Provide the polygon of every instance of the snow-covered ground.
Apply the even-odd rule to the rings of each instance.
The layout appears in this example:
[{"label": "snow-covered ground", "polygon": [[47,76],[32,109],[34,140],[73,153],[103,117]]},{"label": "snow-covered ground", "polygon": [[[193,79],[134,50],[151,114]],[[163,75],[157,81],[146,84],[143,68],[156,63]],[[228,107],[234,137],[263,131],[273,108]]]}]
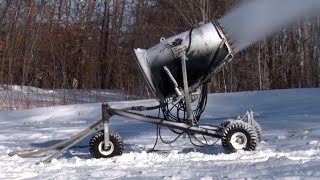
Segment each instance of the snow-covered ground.
[{"label": "snow-covered ground", "polygon": [[[0,179],[135,179],[242,179],[246,178],[257,179],[320,179],[320,89],[294,89],[290,90],[261,91],[221,94],[210,94],[208,105],[202,118],[203,122],[218,125],[224,118],[242,115],[250,109],[259,114],[258,120],[264,130],[263,141],[256,151],[252,152],[241,151],[233,154],[225,154],[219,141],[214,147],[194,148],[188,140],[181,138],[171,146],[159,142],[156,148],[158,152],[146,152],[153,146],[156,135],[156,129],[155,125],[143,123],[120,117],[112,117],[110,126],[123,137],[125,145],[124,155],[108,159],[92,159],[87,148],[76,148],[67,152],[58,159],[54,159],[51,163],[36,165],[35,163],[48,157],[44,156],[23,159],[17,156],[9,157],[8,153],[15,150],[30,148],[45,147],[61,140],[82,130],[101,118],[100,104],[91,104],[60,106],[25,110],[0,112]],[[121,107],[133,105],[157,103],[154,100],[118,102],[110,103],[115,107]],[[164,139],[172,139],[176,136],[166,131],[164,135]],[[86,138],[80,145],[87,145],[90,138]],[[149,113],[157,115],[157,110]]]}]

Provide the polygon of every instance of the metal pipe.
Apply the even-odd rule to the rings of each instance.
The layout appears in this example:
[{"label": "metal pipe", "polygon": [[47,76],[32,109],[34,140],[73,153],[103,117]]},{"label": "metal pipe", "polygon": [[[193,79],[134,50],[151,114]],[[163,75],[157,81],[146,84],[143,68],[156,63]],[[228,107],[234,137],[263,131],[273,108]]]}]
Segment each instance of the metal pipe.
[{"label": "metal pipe", "polygon": [[209,128],[205,128],[196,126],[191,126],[184,123],[176,122],[159,118],[154,117],[140,114],[137,113],[124,111],[116,109],[113,109],[109,107],[108,106],[108,110],[110,114],[114,115],[118,115],[120,116],[138,120],[141,121],[151,123],[165,126],[190,132],[192,133],[196,133],[219,138],[222,136],[221,130],[219,127],[215,127],[213,126]]},{"label": "metal pipe", "polygon": [[102,124],[102,120],[100,120],[98,121],[89,127],[79,133],[64,140],[58,143],[48,147],[44,148],[37,149],[33,149],[17,151],[12,152],[8,154],[10,156],[17,155],[22,158],[25,158],[30,157],[34,155],[42,153],[53,150],[57,150],[60,147],[68,143],[73,142],[83,137],[87,137],[91,132],[96,131],[101,124]]},{"label": "metal pipe", "polygon": [[[43,161],[43,163],[47,163],[51,162],[51,160],[58,157],[62,154],[67,150],[69,149],[84,139],[91,134],[95,132],[94,128],[93,130],[92,128],[90,131],[80,137],[74,141],[70,143],[70,144],[65,147],[64,147],[60,150],[52,155],[48,158]],[[37,164],[39,164],[38,162]]]}]

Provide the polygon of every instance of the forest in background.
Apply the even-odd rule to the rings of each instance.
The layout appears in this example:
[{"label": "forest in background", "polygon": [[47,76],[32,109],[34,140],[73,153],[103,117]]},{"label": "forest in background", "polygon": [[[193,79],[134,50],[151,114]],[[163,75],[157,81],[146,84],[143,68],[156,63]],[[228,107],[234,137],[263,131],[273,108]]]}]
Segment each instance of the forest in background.
[{"label": "forest in background", "polygon": [[[133,48],[148,48],[159,43],[160,37],[169,37],[188,30],[199,23],[219,19],[236,4],[238,0],[96,0],[0,0],[0,85],[13,85],[32,86],[47,89],[105,89],[120,90],[127,93],[145,97],[152,97],[134,60]],[[291,88],[320,87],[320,18],[306,17],[297,23],[237,54],[234,59],[211,79],[211,92],[229,92]]]}]

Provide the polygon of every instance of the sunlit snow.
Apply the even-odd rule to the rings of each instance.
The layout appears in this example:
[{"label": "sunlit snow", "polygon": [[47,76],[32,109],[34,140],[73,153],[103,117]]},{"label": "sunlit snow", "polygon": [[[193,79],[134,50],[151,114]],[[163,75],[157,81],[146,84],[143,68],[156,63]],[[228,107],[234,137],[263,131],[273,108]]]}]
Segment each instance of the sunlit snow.
[{"label": "sunlit snow", "polygon": [[[101,103],[61,106],[14,111],[0,111],[0,179],[114,179],[118,178],[123,179],[242,179],[246,178],[259,179],[289,179],[320,178],[320,89],[293,89],[287,90],[259,91],[210,95],[208,104],[201,122],[217,125],[225,118],[240,116],[250,109],[259,114],[256,118],[260,123],[263,129],[263,141],[256,151],[252,152],[243,151],[232,154],[225,154],[220,141],[213,147],[196,148],[191,145],[188,139],[181,138],[171,146],[159,142],[156,148],[157,152],[147,152],[154,144],[156,134],[154,125],[116,116],[111,119],[111,127],[123,137],[125,145],[124,155],[108,159],[95,159],[91,158],[87,147],[72,149],[50,163],[36,165],[36,163],[48,157],[44,155],[25,159],[15,156],[11,157],[7,155],[10,151],[32,148],[45,147],[70,136],[84,129],[101,118]],[[111,105],[118,108],[133,105],[157,104],[154,100],[139,101],[112,102]],[[163,130],[164,138],[169,140],[174,139],[175,135]],[[78,144],[86,146],[90,137]],[[148,113],[156,115],[157,111]]]}]

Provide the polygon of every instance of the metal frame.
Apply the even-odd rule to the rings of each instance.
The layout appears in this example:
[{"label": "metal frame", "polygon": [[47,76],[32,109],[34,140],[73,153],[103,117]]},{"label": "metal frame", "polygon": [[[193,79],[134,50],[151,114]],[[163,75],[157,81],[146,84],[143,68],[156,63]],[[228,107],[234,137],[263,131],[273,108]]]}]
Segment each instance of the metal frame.
[{"label": "metal frame", "polygon": [[219,138],[222,136],[221,129],[219,126],[212,126],[208,127],[194,126],[187,124],[159,118],[151,116],[140,114],[138,113],[115,109],[108,107],[108,111],[110,114],[135,119],[144,122],[160,125],[176,129],[185,130],[191,133],[196,133],[205,135]]},{"label": "metal frame", "polygon": [[[16,155],[22,158],[25,158],[44,153],[51,151],[58,151],[41,162],[45,163],[49,163],[53,159],[58,157],[91,134],[99,130],[103,129],[105,134],[104,133],[105,148],[108,148],[110,143],[109,134],[109,126],[110,118],[114,115],[130,118],[144,122],[151,123],[177,129],[183,130],[189,133],[200,134],[217,138],[222,138],[222,133],[223,127],[219,126],[215,126],[199,125],[196,126],[155,117],[129,111],[130,110],[139,111],[150,110],[154,109],[159,108],[159,106],[147,107],[139,106],[135,106],[122,109],[116,109],[112,108],[107,104],[102,104],[102,119],[98,121],[89,127],[75,135],[68,138],[58,143],[51,146],[45,148],[33,149],[14,151],[8,154],[10,156]],[[251,125],[253,120],[253,112],[251,111],[246,113],[244,117],[238,119],[244,121]]]},{"label": "metal frame", "polygon": [[68,150],[85,138],[98,130],[103,129],[105,134],[104,137],[105,144],[105,148],[108,148],[110,140],[109,137],[109,125],[110,119],[113,115],[117,115],[138,120],[145,122],[161,125],[169,127],[183,130],[187,130],[190,132],[197,133],[214,137],[221,137],[220,129],[219,127],[213,128],[215,127],[206,128],[198,126],[191,126],[187,124],[172,121],[145,115],[127,111],[130,110],[150,110],[160,106],[151,107],[135,106],[127,108],[121,110],[112,108],[107,104],[102,104],[102,119],[98,121],[89,127],[75,135],[64,140],[58,143],[48,147],[44,148],[33,149],[13,151],[7,155],[12,156],[16,155],[20,157],[25,158],[44,153],[51,151],[58,151],[43,161],[43,163],[49,163],[53,159],[58,157],[66,151]]}]

